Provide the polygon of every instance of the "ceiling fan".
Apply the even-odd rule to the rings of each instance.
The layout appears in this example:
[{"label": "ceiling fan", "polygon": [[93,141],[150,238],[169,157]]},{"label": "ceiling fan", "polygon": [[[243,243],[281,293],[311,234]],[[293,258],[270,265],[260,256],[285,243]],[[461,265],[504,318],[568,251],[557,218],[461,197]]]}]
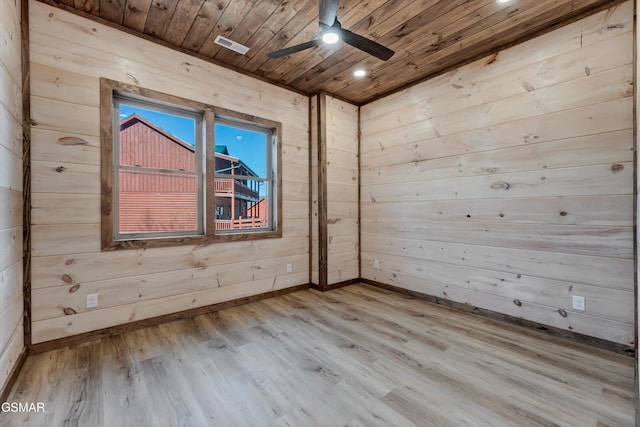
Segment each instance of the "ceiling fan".
[{"label": "ceiling fan", "polygon": [[391,50],[374,41],[342,28],[342,27],[336,16],[339,0],[319,0],[319,25],[322,38],[268,53],[266,54],[270,58],[277,58],[295,53],[318,46],[324,41],[325,43],[332,44],[341,39],[346,43],[356,48],[385,61],[389,59],[394,55],[394,51]]}]

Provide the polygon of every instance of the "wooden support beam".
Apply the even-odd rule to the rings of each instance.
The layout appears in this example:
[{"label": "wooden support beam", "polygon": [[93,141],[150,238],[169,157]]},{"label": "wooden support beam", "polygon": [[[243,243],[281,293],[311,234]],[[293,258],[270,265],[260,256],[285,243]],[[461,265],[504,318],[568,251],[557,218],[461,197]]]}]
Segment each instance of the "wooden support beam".
[{"label": "wooden support beam", "polygon": [[24,346],[31,345],[31,135],[30,70],[29,33],[29,1],[23,0],[21,4],[21,33],[22,41],[21,46],[22,68],[22,118],[23,140],[23,276],[24,312]]},{"label": "wooden support beam", "polygon": [[320,290],[326,290],[328,282],[328,248],[327,217],[328,213],[327,180],[327,137],[326,118],[327,110],[326,106],[327,100],[327,93],[320,93],[317,97],[317,130],[318,134],[317,139],[318,150],[317,154],[318,158],[318,224],[319,258],[319,281],[318,285]]}]

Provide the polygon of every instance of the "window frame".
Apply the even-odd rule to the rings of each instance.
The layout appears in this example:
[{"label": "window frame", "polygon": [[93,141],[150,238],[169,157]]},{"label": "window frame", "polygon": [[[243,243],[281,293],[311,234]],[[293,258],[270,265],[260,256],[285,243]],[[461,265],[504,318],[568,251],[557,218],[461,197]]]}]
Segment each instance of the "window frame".
[{"label": "window frame", "polygon": [[[146,239],[168,237],[179,237],[204,235],[205,227],[204,220],[204,182],[206,178],[206,172],[203,166],[204,154],[203,146],[206,141],[203,136],[204,114],[190,109],[167,106],[121,93],[116,91],[113,96],[114,111],[118,111],[121,104],[144,108],[149,110],[191,118],[195,120],[195,143],[194,148],[195,158],[194,171],[188,171],[168,170],[143,166],[138,167],[120,164],[119,158],[121,145],[119,140],[118,133],[114,132],[112,142],[113,152],[112,159],[114,171],[113,176],[113,183],[114,201],[119,200],[120,192],[119,186],[120,174],[121,170],[142,171],[149,171],[180,175],[194,175],[197,179],[197,230],[189,231],[134,233],[120,233],[119,228],[119,204],[114,202],[113,206],[114,216],[114,240]],[[113,114],[113,129],[117,129],[120,124],[120,118],[118,114]]]},{"label": "window frame", "polygon": [[[278,156],[273,152],[276,150],[277,142],[273,128],[256,124],[252,121],[256,118],[244,118],[234,113],[227,110],[215,109],[214,126],[214,148],[215,146],[215,125],[220,124],[231,127],[265,134],[266,144],[266,167],[265,178],[240,175],[234,175],[234,179],[244,178],[248,181],[255,181],[267,183],[268,207],[268,218],[276,218],[277,209],[275,205],[273,196],[276,192],[275,185],[275,174],[273,166],[273,158]],[[259,229],[247,229],[240,231],[236,231],[233,229],[218,230],[219,234],[224,235],[228,235],[246,233],[258,233],[268,231]],[[229,174],[214,173],[214,178],[223,179],[229,179]],[[233,213],[234,207],[231,208]]]},{"label": "window frame", "polygon": [[[223,242],[281,238],[283,226],[282,209],[282,123],[175,96],[108,79],[100,78],[101,174],[101,242],[102,250],[132,249],[205,244]],[[199,127],[200,141],[196,138],[196,169],[199,168],[198,201],[198,232],[183,231],[162,233],[155,233],[151,236],[118,233],[118,179],[115,175],[118,171],[119,159],[114,130],[119,128],[119,116],[114,115],[116,99],[157,110],[189,112],[202,118]],[[267,141],[267,161],[270,165],[271,176],[268,181],[272,191],[267,193],[269,197],[269,229],[241,229],[230,231],[216,232],[215,225],[216,200],[215,195],[215,147],[214,128],[216,121],[235,126],[270,132],[272,141]]]}]

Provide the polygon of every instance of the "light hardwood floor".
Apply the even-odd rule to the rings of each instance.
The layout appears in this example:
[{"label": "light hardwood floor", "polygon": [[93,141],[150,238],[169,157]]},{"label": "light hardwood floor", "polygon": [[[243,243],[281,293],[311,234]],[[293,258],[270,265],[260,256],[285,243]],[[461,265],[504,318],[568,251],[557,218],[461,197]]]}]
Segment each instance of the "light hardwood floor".
[{"label": "light hardwood floor", "polygon": [[30,357],[9,397],[9,401],[45,402],[45,414],[0,414],[0,426],[188,426],[412,426],[451,425],[496,426],[516,425],[605,426],[634,426],[634,359],[433,305],[410,297],[363,285],[356,285],[324,293],[308,290],[189,319],[166,324]]}]

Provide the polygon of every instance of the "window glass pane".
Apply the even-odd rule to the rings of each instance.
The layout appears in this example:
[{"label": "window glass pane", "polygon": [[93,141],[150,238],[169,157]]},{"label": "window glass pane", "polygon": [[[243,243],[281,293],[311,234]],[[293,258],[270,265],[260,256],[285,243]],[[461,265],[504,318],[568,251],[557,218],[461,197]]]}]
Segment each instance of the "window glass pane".
[{"label": "window glass pane", "polygon": [[159,106],[158,110],[143,108],[133,101],[122,100],[117,104],[119,111],[118,155],[116,168],[118,176],[117,219],[117,234],[147,235],[161,233],[196,233],[201,229],[199,218],[199,179],[196,146],[198,129],[196,117]]},{"label": "window glass pane", "polygon": [[197,176],[192,174],[168,173],[139,170],[129,170],[125,169],[119,171],[119,192],[118,204],[119,234],[182,231],[198,231],[198,193]]},{"label": "window glass pane", "polygon": [[229,230],[240,231],[250,229],[267,229],[271,227],[269,215],[271,202],[268,192],[268,183],[264,181],[248,180],[220,179],[216,178],[216,205],[215,218],[216,230]]},{"label": "window glass pane", "polygon": [[120,102],[119,115],[120,119],[119,148],[119,161],[121,165],[135,166],[175,170],[196,171],[196,164],[195,146],[196,136],[196,122],[194,118],[171,114],[164,112],[150,110]]},{"label": "window glass pane", "polygon": [[215,162],[216,174],[241,175],[267,178],[267,133],[245,129],[225,124],[215,123],[215,146],[216,158]]}]

